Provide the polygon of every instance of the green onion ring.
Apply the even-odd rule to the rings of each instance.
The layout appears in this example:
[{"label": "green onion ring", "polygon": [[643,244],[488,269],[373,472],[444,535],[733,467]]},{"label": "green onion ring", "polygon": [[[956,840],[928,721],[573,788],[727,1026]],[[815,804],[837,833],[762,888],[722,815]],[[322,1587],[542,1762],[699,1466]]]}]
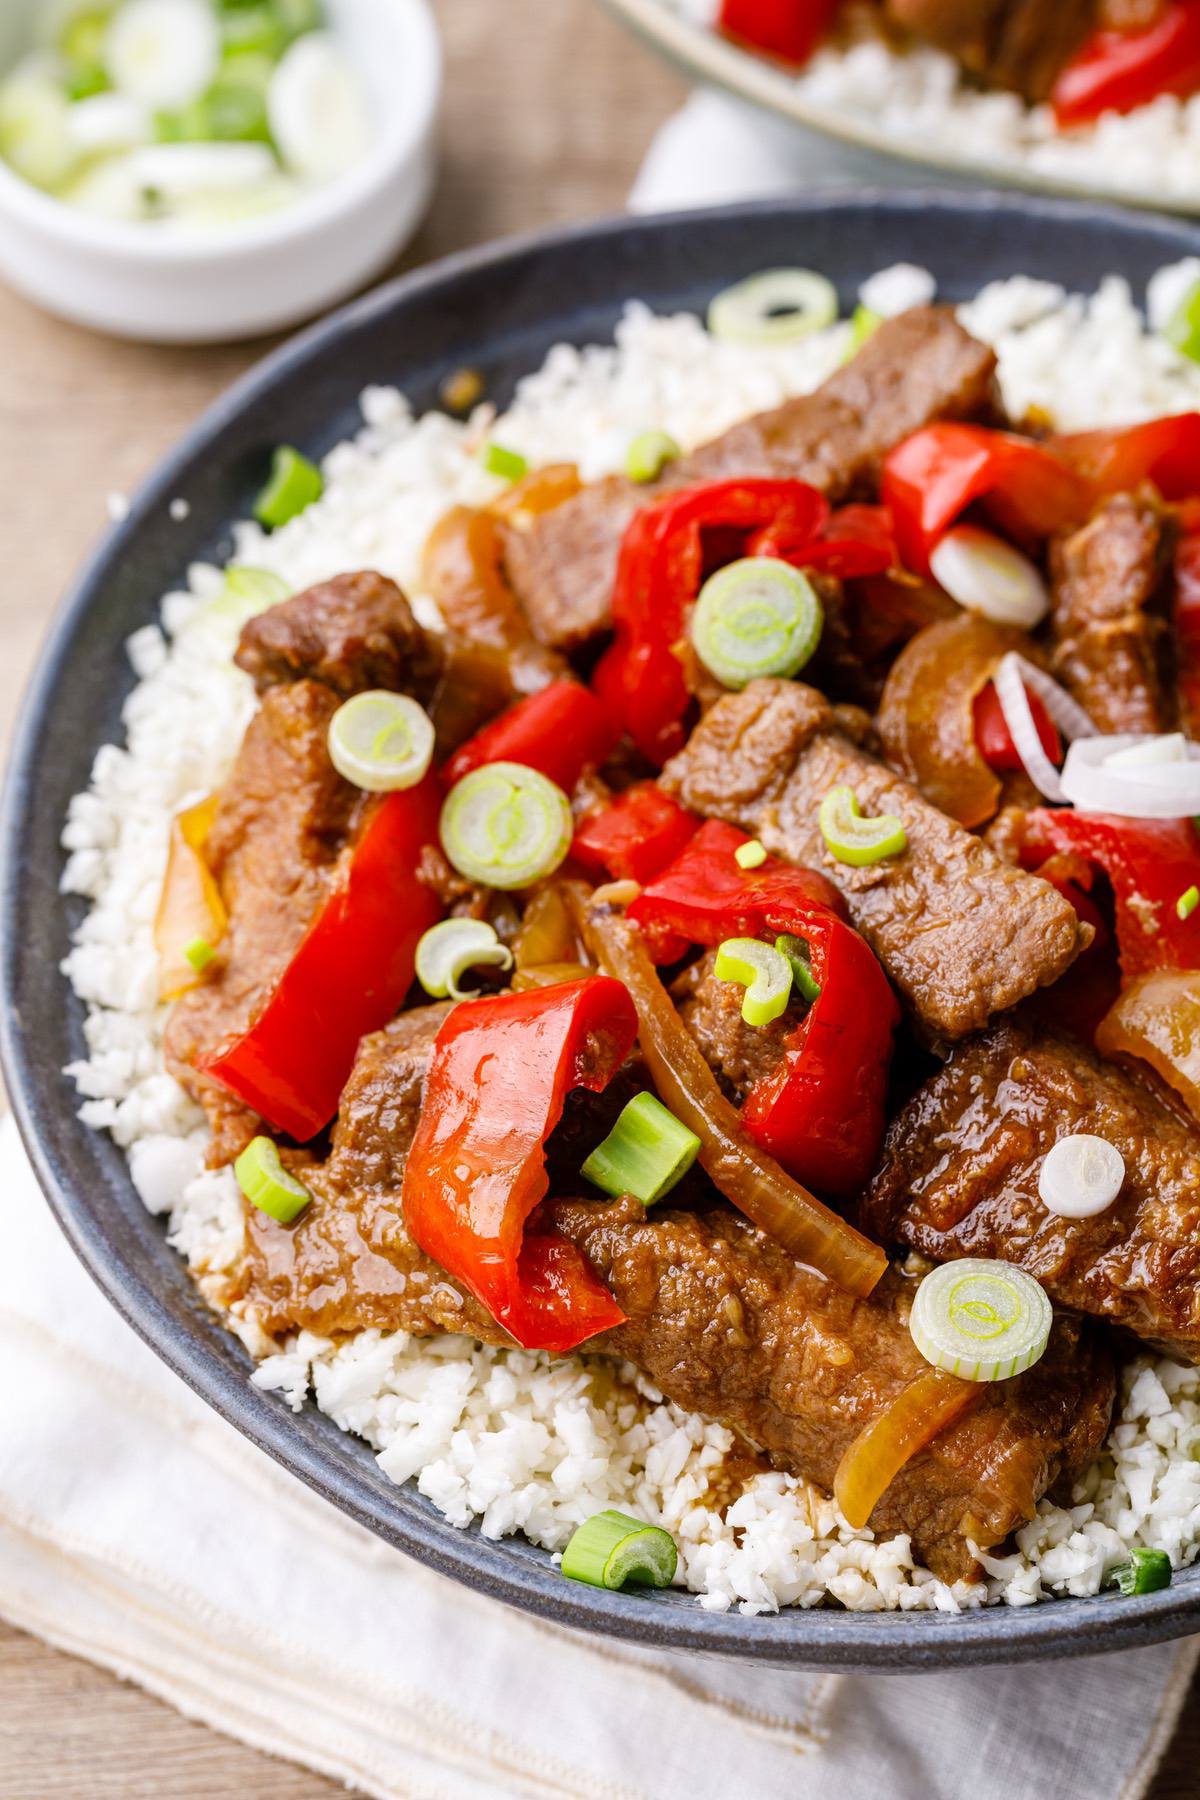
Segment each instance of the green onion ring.
[{"label": "green onion ring", "polygon": [[432,998],[461,1000],[470,996],[459,985],[462,976],[471,968],[490,966],[507,971],[513,967],[514,953],[500,942],[494,927],[486,921],[468,918],[450,918],[432,927],[424,933],[417,946],[415,968],[417,979]]},{"label": "green onion ring", "polygon": [[441,812],[440,831],[443,849],[454,868],[467,879],[499,890],[523,889],[553,873],[566,858],[574,834],[571,806],[565,792],[538,771],[517,762],[501,762],[486,765],[465,776],[451,791]]},{"label": "green onion ring", "polygon": [[838,317],[839,304],[836,289],[825,277],[808,269],[787,268],[768,271],[745,279],[717,295],[709,306],[707,320],[709,332],[718,339],[754,346],[778,345],[798,341],[832,324]]},{"label": "green onion ring", "polygon": [[735,982],[746,989],[740,1013],[745,1023],[755,1028],[762,1028],[783,1014],[790,1000],[793,983],[792,965],[787,956],[776,947],[752,938],[731,938],[719,946],[714,971],[718,980]]},{"label": "green onion ring", "polygon": [[1012,1378],[1033,1366],[1045,1353],[1053,1318],[1051,1304],[1039,1283],[1023,1270],[1001,1261],[968,1258],[941,1265],[920,1282],[908,1322],[915,1345],[927,1362],[965,1380],[987,1382]]},{"label": "green onion ring", "polygon": [[640,434],[630,443],[626,460],[626,474],[631,481],[640,484],[651,483],[657,479],[667,464],[678,459],[682,453],[679,444],[663,430],[650,430]]},{"label": "green onion ring", "polygon": [[693,1165],[702,1146],[699,1137],[675,1117],[652,1093],[642,1092],[634,1096],[623,1109],[610,1133],[582,1164],[581,1174],[615,1199],[629,1193],[649,1207],[673,1189]]},{"label": "green onion ring", "polygon": [[841,785],[830,789],[820,804],[818,820],[822,835],[835,860],[851,866],[868,866],[901,853],[907,848],[907,837],[902,820],[896,815],[884,815],[874,818],[864,817],[857,797],[851,788]]},{"label": "green onion ring", "polygon": [[740,689],[756,678],[770,676],[790,678],[802,669],[816,650],[825,623],[821,603],[809,580],[799,571],[776,558],[744,558],[714,573],[702,587],[692,618],[691,631],[696,652],[707,669],[728,688]]},{"label": "green onion ring", "polygon": [[234,1166],[235,1176],[246,1199],[259,1210],[283,1224],[291,1224],[311,1201],[312,1193],[282,1167],[277,1145],[267,1136],[256,1136],[238,1158]]},{"label": "green onion ring", "polygon": [[255,515],[261,524],[270,529],[281,528],[323,496],[324,479],[319,469],[291,446],[281,446],[274,454],[271,475],[255,504]]},{"label": "green onion ring", "polygon": [[432,761],[435,739],[434,727],[425,711],[410,697],[383,690],[372,690],[353,697],[340,706],[330,722],[328,737],[329,755],[339,773],[354,785],[369,792],[387,792],[411,788],[423,779]]},{"label": "green onion ring", "polygon": [[673,1580],[678,1564],[678,1550],[672,1537],[665,1531],[610,1508],[594,1516],[576,1529],[562,1554],[562,1573],[569,1579],[614,1591],[628,1584],[665,1588]]}]

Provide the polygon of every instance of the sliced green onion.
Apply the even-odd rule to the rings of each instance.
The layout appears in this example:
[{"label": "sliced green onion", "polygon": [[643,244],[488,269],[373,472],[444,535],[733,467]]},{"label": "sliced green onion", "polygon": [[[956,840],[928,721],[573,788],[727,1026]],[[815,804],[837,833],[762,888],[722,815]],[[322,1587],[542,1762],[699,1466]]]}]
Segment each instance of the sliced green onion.
[{"label": "sliced green onion", "polygon": [[485,447],[482,454],[483,465],[489,473],[513,483],[522,479],[528,472],[529,467],[527,459],[520,453],[507,448],[495,442],[489,442]]},{"label": "sliced green onion", "polygon": [[908,1325],[916,1347],[929,1363],[969,1381],[988,1382],[1012,1378],[1039,1362],[1046,1348],[1053,1318],[1051,1305],[1039,1282],[1023,1271],[999,1260],[965,1259],[940,1266],[921,1280],[913,1304]]},{"label": "sliced green onion", "polygon": [[64,18],[57,35],[57,48],[64,60],[74,68],[91,70],[103,68],[106,38],[114,10],[112,5],[85,7],[73,11]]},{"label": "sliced green onion", "polygon": [[1144,1547],[1134,1547],[1127,1562],[1114,1570],[1112,1578],[1122,1594],[1127,1597],[1159,1591],[1171,1585],[1173,1571],[1169,1556],[1163,1550]]},{"label": "sliced green onion", "polygon": [[562,1555],[562,1573],[569,1579],[614,1591],[628,1584],[658,1587],[668,1587],[674,1578],[678,1561],[676,1544],[668,1532],[611,1509],[594,1516],[575,1530]]},{"label": "sliced green onion", "polygon": [[494,967],[507,971],[513,967],[514,953],[500,942],[494,927],[485,921],[466,918],[453,918],[445,920],[426,931],[418,943],[415,961],[416,977],[431,997],[461,1000],[469,997],[459,985],[462,976],[471,968]]},{"label": "sliced green onion", "polygon": [[1200,280],[1188,289],[1164,327],[1162,335],[1184,356],[1190,360],[1200,362]]},{"label": "sliced green onion", "polygon": [[669,434],[660,430],[651,430],[639,434],[630,445],[627,455],[626,472],[630,480],[640,484],[654,482],[667,464],[679,458],[682,453],[679,445]]},{"label": "sliced green onion", "polygon": [[190,941],[183,950],[184,958],[197,973],[203,972],[214,960],[216,953],[210,942],[202,937],[197,937]]},{"label": "sliced green onion", "polygon": [[836,786],[826,794],[819,808],[819,827],[829,849],[837,861],[853,866],[867,866],[901,853],[907,848],[907,837],[902,820],[894,814],[865,819],[856,795],[849,786]]},{"label": "sliced green onion", "polygon": [[838,315],[838,298],[834,286],[821,274],[801,269],[777,269],[750,277],[718,294],[710,304],[707,317],[708,330],[715,338],[755,346],[777,345],[797,341],[833,323]]},{"label": "sliced green onion", "polygon": [[809,944],[802,938],[789,934],[782,934],[776,938],[775,947],[787,960],[791,968],[794,987],[809,1004],[815,1003],[821,996],[822,988],[813,975],[811,967],[811,953]]},{"label": "sliced green onion", "polygon": [[273,7],[266,4],[223,7],[220,23],[223,52],[226,58],[236,58],[245,54],[261,55],[275,62],[289,45],[290,32]]},{"label": "sliced green onion", "polygon": [[288,1173],[281,1164],[277,1145],[265,1135],[254,1138],[237,1159],[234,1166],[236,1179],[246,1199],[257,1208],[283,1224],[290,1224],[311,1201],[313,1195],[304,1185]]},{"label": "sliced green onion", "polygon": [[434,726],[422,707],[412,698],[381,689],[358,694],[341,705],[329,723],[328,742],[330,757],[339,773],[354,785],[370,792],[387,792],[411,788],[421,781],[431,765],[435,743]]},{"label": "sliced green onion", "polygon": [[856,306],[851,321],[851,352],[856,353],[884,322],[883,316],[871,308],[861,303]]},{"label": "sliced green onion", "polygon": [[690,625],[695,649],[707,669],[729,688],[742,688],[753,679],[766,676],[792,677],[804,667],[817,647],[824,624],[822,605],[808,578],[787,563],[771,558],[744,558],[718,571],[703,584]]},{"label": "sliced green onion", "polygon": [[753,839],[740,846],[735,852],[735,861],[745,871],[752,871],[762,866],[767,861],[767,852],[760,840]]},{"label": "sliced green onion", "polygon": [[1196,910],[1200,903],[1200,887],[1192,884],[1179,898],[1176,903],[1176,913],[1180,921],[1186,921]]},{"label": "sliced green onion", "polygon": [[300,514],[321,497],[324,491],[324,479],[319,469],[291,446],[281,446],[274,454],[271,477],[259,496],[254,509],[256,518],[265,526],[273,529],[281,527]]},{"label": "sliced green onion", "polygon": [[451,791],[442,810],[440,828],[443,850],[456,870],[469,880],[500,889],[519,890],[553,873],[567,856],[574,831],[570,802],[563,790],[539,772],[520,763],[504,761],[486,765],[465,776]]},{"label": "sliced green onion", "polygon": [[724,941],[719,948],[715,965],[716,979],[735,982],[746,989],[741,1011],[742,1019],[750,1026],[761,1029],[786,1011],[793,984],[792,967],[787,957],[775,947],[751,938],[733,938]]},{"label": "sliced green onion", "polygon": [[648,1207],[672,1190],[694,1164],[701,1147],[700,1138],[681,1122],[650,1092],[642,1092],[631,1099],[621,1112],[611,1132],[583,1163],[581,1174],[614,1198],[630,1193]]},{"label": "sliced green onion", "polygon": [[292,590],[284,580],[272,571],[246,566],[233,565],[225,570],[225,589],[210,605],[214,613],[228,613],[243,621],[252,617],[290,597]]}]

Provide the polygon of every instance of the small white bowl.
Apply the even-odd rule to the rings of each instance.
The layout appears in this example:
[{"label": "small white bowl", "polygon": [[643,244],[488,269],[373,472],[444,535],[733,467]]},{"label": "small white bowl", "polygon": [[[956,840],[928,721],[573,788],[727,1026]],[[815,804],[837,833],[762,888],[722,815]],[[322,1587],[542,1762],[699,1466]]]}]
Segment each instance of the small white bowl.
[{"label": "small white bowl", "polygon": [[[443,81],[440,44],[428,0],[327,0],[330,21],[368,87],[376,120],[376,134],[365,158],[342,177],[271,214],[223,228],[168,227],[103,220],[64,204],[27,184],[0,158],[0,275],[34,301],[64,318],[114,335],[167,344],[227,341],[294,326],[348,296],[382,272],[412,236],[428,205],[435,175],[437,122]],[[19,0],[14,12],[1,0],[5,15],[0,53],[9,63],[20,48],[20,16],[28,20],[42,0]]]}]

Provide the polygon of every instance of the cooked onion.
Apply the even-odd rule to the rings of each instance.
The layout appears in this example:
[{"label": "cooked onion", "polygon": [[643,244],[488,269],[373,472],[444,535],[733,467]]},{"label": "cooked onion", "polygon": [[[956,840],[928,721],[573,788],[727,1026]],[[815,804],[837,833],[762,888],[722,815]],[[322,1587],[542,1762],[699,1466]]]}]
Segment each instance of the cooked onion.
[{"label": "cooked onion", "polygon": [[1116,735],[1087,739],[1071,745],[1061,778],[1062,796],[1081,810],[1152,819],[1186,818],[1200,813],[1200,745],[1190,744],[1180,734]]},{"label": "cooked onion", "polygon": [[1060,803],[1067,798],[1061,776],[1043,748],[1026,690],[1031,689],[1042,702],[1055,725],[1069,741],[1096,735],[1096,729],[1089,717],[1062,687],[1028,659],[1016,653],[1009,653],[997,668],[994,677],[995,691],[1016,749],[1031,779],[1046,797]]},{"label": "cooked onion", "polygon": [[848,1524],[855,1529],[865,1529],[878,1502],[904,1466],[975,1405],[986,1391],[986,1384],[964,1380],[939,1369],[932,1369],[911,1381],[883,1411],[870,1420],[849,1445],[839,1462],[834,1481],[834,1497]]},{"label": "cooked onion", "polygon": [[1200,970],[1159,970],[1140,976],[1126,986],[1096,1032],[1096,1045],[1104,1056],[1137,1058],[1149,1065],[1176,1092],[1193,1115],[1200,1121]]},{"label": "cooked onion", "polygon": [[602,970],[623,982],[638,1009],[640,1047],[662,1103],[701,1139],[700,1163],[719,1190],[752,1221],[801,1260],[855,1295],[868,1296],[887,1268],[887,1256],[800,1185],[750,1139],[694,1040],[688,1033],[663,986],[640,931],[624,918],[589,906],[588,890],[573,885],[570,893],[586,943]]},{"label": "cooked onion", "polygon": [[935,623],[920,631],[896,658],[884,688],[877,723],[890,762],[913,780],[928,799],[968,828],[983,824],[997,812],[1003,785],[981,754],[975,734],[974,703],[1004,658],[1027,639],[1021,634],[976,617],[960,616],[953,620]]}]

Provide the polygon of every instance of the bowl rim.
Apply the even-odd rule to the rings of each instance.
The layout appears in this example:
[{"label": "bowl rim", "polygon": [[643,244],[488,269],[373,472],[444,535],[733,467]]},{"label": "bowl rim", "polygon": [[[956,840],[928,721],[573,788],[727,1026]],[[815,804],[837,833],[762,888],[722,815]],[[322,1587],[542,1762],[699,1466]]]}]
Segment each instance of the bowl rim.
[{"label": "bowl rim", "polygon": [[62,1169],[55,1130],[93,1142],[98,1135],[78,1120],[72,1092],[40,1075],[27,1048],[19,1007],[21,959],[17,932],[26,881],[50,904],[57,888],[23,866],[23,843],[37,754],[61,676],[72,662],[76,634],[103,596],[105,583],[142,530],[176,492],[179,474],[200,459],[225,427],[349,331],[385,324],[398,305],[444,292],[463,277],[501,277],[521,259],[544,252],[561,255],[566,266],[574,245],[611,246],[614,268],[619,240],[642,240],[661,258],[673,232],[702,231],[725,219],[812,219],[876,213],[1014,221],[1079,222],[1145,238],[1185,236],[1179,224],[1055,201],[1027,201],[1015,196],[866,190],[855,196],[820,195],[635,218],[623,216],[515,237],[447,258],[390,282],[304,331],[255,365],[213,404],[148,476],[124,520],[88,558],[53,620],[19,711],[0,804],[0,1058],[18,1128],[40,1185],[69,1242],[101,1289],[139,1336],[227,1421],[316,1491],[380,1537],[428,1566],[538,1616],[628,1641],[799,1668],[918,1671],[1103,1652],[1152,1644],[1200,1630],[1200,1564],[1167,1590],[1106,1605],[1102,1596],[948,1614],[789,1609],[756,1617],[704,1610],[696,1600],[668,1605],[564,1582],[552,1565],[456,1528],[438,1514],[387,1512],[357,1469],[334,1470],[322,1449],[295,1432],[288,1408],[221,1363],[208,1346],[177,1331],[162,1297],[125,1261],[115,1261],[102,1227]]},{"label": "bowl rim", "polygon": [[863,118],[842,116],[834,107],[807,99],[796,89],[794,76],[783,66],[666,7],[663,0],[600,0],[609,11],[648,46],[694,80],[719,88],[801,128],[907,165],[915,178],[922,167],[941,177],[964,177],[989,186],[1001,182],[1031,195],[1074,199],[1089,205],[1106,204],[1186,217],[1200,214],[1200,192],[1193,201],[1173,195],[1168,202],[1151,188],[1123,189],[1033,169],[1020,156],[942,152],[929,142],[910,147],[894,133]]},{"label": "bowl rim", "polygon": [[152,224],[105,220],[46,193],[24,179],[0,156],[0,216],[6,213],[30,231],[51,239],[59,248],[85,256],[96,254],[147,270],[211,268],[284,251],[382,198],[396,178],[418,161],[440,113],[444,80],[444,54],[430,0],[389,0],[401,31],[408,34],[419,65],[411,109],[398,106],[379,109],[382,128],[362,159],[338,178],[310,189],[285,207],[223,227],[184,230],[158,236]]}]

